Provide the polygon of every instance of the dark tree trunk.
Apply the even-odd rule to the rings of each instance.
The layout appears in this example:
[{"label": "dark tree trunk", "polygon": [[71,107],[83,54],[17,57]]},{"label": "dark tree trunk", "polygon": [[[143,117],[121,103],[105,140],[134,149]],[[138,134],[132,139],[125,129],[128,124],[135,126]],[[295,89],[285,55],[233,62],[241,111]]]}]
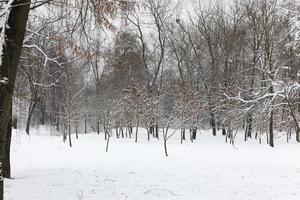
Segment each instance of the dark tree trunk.
[{"label": "dark tree trunk", "polygon": [[42,100],[41,103],[41,114],[40,123],[41,125],[45,125],[45,118],[46,106],[44,100]]},{"label": "dark tree trunk", "polygon": [[75,131],[76,135],[76,139],[79,139],[78,134],[78,125],[76,123]]},{"label": "dark tree trunk", "polygon": [[124,138],[124,131],[121,123],[120,129],[122,138]]},{"label": "dark tree trunk", "polygon": [[106,142],[107,140],[106,147],[106,152],[108,152],[109,146],[110,134],[108,130],[106,128],[105,131],[105,135],[107,135],[107,138]]},{"label": "dark tree trunk", "polygon": [[197,128],[193,128],[191,129],[190,130],[190,139],[192,143],[196,138]]},{"label": "dark tree trunk", "polygon": [[2,155],[3,161],[2,165],[3,169],[3,176],[6,178],[11,178],[11,174],[10,159],[10,148],[11,144],[12,126],[12,103],[11,106],[10,117],[7,129],[7,133],[6,134],[4,143],[2,147]]},{"label": "dark tree trunk", "polygon": [[182,128],[181,131],[181,145],[183,142],[184,139],[185,141],[185,128]]},{"label": "dark tree trunk", "polygon": [[117,139],[119,139],[120,134],[119,131],[118,124],[115,128],[116,134]]},{"label": "dark tree trunk", "polygon": [[272,110],[271,112],[269,126],[269,145],[272,147],[274,147],[274,137],[273,122],[273,114],[274,114]]},{"label": "dark tree trunk", "polygon": [[153,122],[152,121],[149,129],[150,134],[153,136],[154,136],[154,134],[155,126]]},{"label": "dark tree trunk", "polygon": [[60,118],[58,114],[56,121],[56,131],[59,132],[60,130]]},{"label": "dark tree trunk", "polygon": [[2,163],[0,166],[0,178],[1,176],[0,185],[0,200],[3,200],[4,192],[4,185],[3,178],[4,180],[3,176],[3,172]]},{"label": "dark tree trunk", "polygon": [[226,136],[226,130],[224,126],[223,125],[222,131],[222,135],[225,136]]},{"label": "dark tree trunk", "polygon": [[67,139],[67,126],[64,122],[63,127],[63,142],[65,143]]},{"label": "dark tree trunk", "polygon": [[182,129],[182,140],[185,140],[186,138],[185,133],[185,129],[186,128]]},{"label": "dark tree trunk", "polygon": [[12,127],[13,129],[17,129],[18,125],[18,118],[17,117],[13,117],[12,120]]},{"label": "dark tree trunk", "polygon": [[[57,133],[61,132],[60,131],[60,116],[58,115],[56,116],[55,117],[55,124]],[[57,109],[57,113],[61,112],[60,111],[60,107],[58,105]]]},{"label": "dark tree trunk", "polygon": [[296,141],[299,142],[300,142],[300,133],[298,129],[296,129]]},{"label": "dark tree trunk", "polygon": [[197,128],[193,128],[192,133],[192,139],[195,140],[196,140],[197,130]]},{"label": "dark tree trunk", "polygon": [[150,141],[150,134],[151,136],[150,129],[152,128],[147,128],[147,140]]},{"label": "dark tree trunk", "polygon": [[100,134],[100,124],[98,120],[97,121],[97,134]]},{"label": "dark tree trunk", "polygon": [[131,122],[128,127],[129,137],[130,139],[131,137],[131,136],[133,132],[133,131],[132,127]]},{"label": "dark tree trunk", "polygon": [[106,125],[104,123],[104,132],[105,140],[107,140],[107,136]]},{"label": "dark tree trunk", "polygon": [[30,131],[31,120],[34,112],[35,106],[36,108],[36,104],[37,102],[35,97],[30,103],[28,113],[26,125],[26,128],[25,129],[27,134],[29,135]]},{"label": "dark tree trunk", "polygon": [[85,116],[84,127],[85,134],[87,134],[87,114],[85,112]]},{"label": "dark tree trunk", "polygon": [[155,127],[155,138],[159,139],[159,131],[158,124],[156,124]]},{"label": "dark tree trunk", "polygon": [[136,124],[135,137],[135,143],[137,143],[138,139],[138,129],[139,123],[137,120]]},{"label": "dark tree trunk", "polygon": [[216,126],[214,114],[212,112],[211,114],[211,123],[213,136],[216,136],[217,134]]},{"label": "dark tree trunk", "polygon": [[165,156],[168,156],[167,147],[167,141],[168,140],[164,139],[164,146]]},{"label": "dark tree trunk", "polygon": [[252,114],[248,114],[247,116],[246,123],[246,127],[245,132],[244,139],[246,142],[248,138],[252,138]]},{"label": "dark tree trunk", "polygon": [[[8,124],[10,120],[10,110],[14,88],[17,70],[19,64],[21,52],[22,47],[25,33],[29,10],[30,10],[30,0],[14,0],[10,8],[10,12],[8,18],[7,25],[0,32],[4,31],[5,45],[3,45],[2,54],[0,68],[0,79],[7,78],[7,83],[3,84],[0,84],[0,140],[1,150],[5,144],[6,139],[5,138],[7,131]],[[0,169],[0,200],[3,200],[3,173]],[[3,161],[2,154],[0,160],[2,163]]]},{"label": "dark tree trunk", "polygon": [[72,143],[71,134],[71,124],[69,119],[68,122],[68,133],[69,143],[70,147],[72,147]]}]

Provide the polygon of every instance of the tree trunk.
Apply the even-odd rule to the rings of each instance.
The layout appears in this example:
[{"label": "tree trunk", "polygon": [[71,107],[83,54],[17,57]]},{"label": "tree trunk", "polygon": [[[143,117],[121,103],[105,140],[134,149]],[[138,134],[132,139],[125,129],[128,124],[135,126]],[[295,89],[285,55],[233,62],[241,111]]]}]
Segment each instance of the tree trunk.
[{"label": "tree trunk", "polygon": [[118,124],[115,128],[116,134],[117,139],[119,139],[119,131]]},{"label": "tree trunk", "polygon": [[286,98],[290,112],[290,113],[292,116],[293,120],[295,124],[296,137],[296,141],[299,142],[300,142],[300,133],[299,135],[300,131],[299,122],[298,122],[295,112],[297,112],[292,105],[289,98],[288,99],[286,95],[285,99]]},{"label": "tree trunk", "polygon": [[247,116],[246,123],[245,138],[244,138],[246,142],[247,140],[247,138],[252,138],[252,114],[248,114]]},{"label": "tree trunk", "polygon": [[6,178],[11,178],[11,174],[10,159],[10,148],[11,144],[12,126],[12,102],[11,104],[10,117],[8,125],[6,132],[5,141],[3,142],[2,149],[2,156],[3,160],[2,164],[3,172],[3,176]]},{"label": "tree trunk", "polygon": [[34,98],[30,103],[28,113],[26,125],[26,128],[25,129],[27,134],[29,135],[30,129],[31,120],[34,112],[34,110],[36,106],[36,98]]},{"label": "tree trunk", "polygon": [[138,129],[139,123],[137,119],[136,125],[135,138],[135,143],[137,143],[138,133]]},{"label": "tree trunk", "polygon": [[3,178],[4,180],[3,173],[2,163],[0,163],[0,179],[1,177],[0,182],[0,200],[3,200],[4,192],[4,183]]},{"label": "tree trunk", "polygon": [[222,131],[222,135],[225,136],[226,136],[226,130],[224,126],[223,125]]},{"label": "tree trunk", "polygon": [[18,127],[18,119],[15,115],[13,118],[12,116],[12,127],[13,129],[17,129]]},{"label": "tree trunk", "polygon": [[60,119],[59,114],[56,119],[56,130],[59,134],[60,130]]},{"label": "tree trunk", "polygon": [[[10,110],[14,88],[17,70],[19,64],[21,52],[22,47],[25,33],[29,10],[30,10],[30,0],[14,0],[10,8],[10,12],[8,18],[7,25],[0,32],[4,31],[5,44],[1,44],[3,48],[1,54],[2,54],[0,68],[0,79],[7,79],[7,83],[3,84],[0,84],[0,140],[1,150],[5,142],[4,137],[6,134],[10,116],[8,113],[12,110]],[[3,178],[2,165],[3,159],[1,154],[0,162],[1,160],[0,179],[0,200],[3,200]]]},{"label": "tree trunk", "polygon": [[105,142],[107,140],[107,136],[106,125],[104,123],[104,130]]},{"label": "tree trunk", "polygon": [[150,141],[150,133],[151,135],[150,130],[151,128],[147,128],[147,140]]},{"label": "tree trunk", "polygon": [[69,143],[70,147],[72,147],[72,143],[71,134],[71,127],[70,118],[68,121],[68,133]]},{"label": "tree trunk", "polygon": [[[76,139],[79,139],[79,137],[78,137],[78,125],[76,124],[76,126],[75,126]],[[77,122],[76,122],[77,123]]]},{"label": "tree trunk", "polygon": [[40,123],[41,125],[45,125],[45,120],[46,106],[43,98],[41,101],[41,114]]},{"label": "tree trunk", "polygon": [[229,133],[229,129],[226,133],[226,129],[225,131],[226,135],[225,136],[225,142],[228,143]]},{"label": "tree trunk", "polygon": [[129,138],[131,138],[131,136],[133,132],[132,126],[130,121],[129,127],[128,125]]},{"label": "tree trunk", "polygon": [[64,121],[63,128],[63,142],[65,143],[67,139],[67,126],[65,122]]},{"label": "tree trunk", "polygon": [[211,113],[211,123],[213,136],[216,136],[217,134],[216,127],[215,118],[213,113]]},{"label": "tree trunk", "polygon": [[108,151],[109,146],[110,134],[106,128],[105,133],[107,136],[106,150],[107,153]]},{"label": "tree trunk", "polygon": [[154,137],[154,131],[155,127],[153,122],[149,123],[151,124],[149,130],[150,134]]},{"label": "tree trunk", "polygon": [[197,130],[197,128],[193,128],[192,133],[192,139],[195,140],[196,140]]},{"label": "tree trunk", "polygon": [[84,127],[85,134],[87,134],[87,114],[85,112],[85,116]]},{"label": "tree trunk", "polygon": [[183,142],[184,139],[185,141],[185,128],[182,128],[181,131],[181,145]]},{"label": "tree trunk", "polygon": [[272,110],[271,113],[269,125],[269,145],[272,147],[274,147],[274,137],[273,122],[273,114],[274,114]]},{"label": "tree trunk", "polygon": [[167,141],[164,137],[164,146],[165,156],[168,156],[167,147]]},{"label": "tree trunk", "polygon": [[300,133],[298,129],[296,129],[296,141],[299,142],[300,142]]},{"label": "tree trunk", "polygon": [[98,120],[97,121],[97,133],[99,136],[100,132],[100,124]]},{"label": "tree trunk", "polygon": [[289,143],[289,137],[291,130],[292,129],[289,129],[286,134],[287,143]]},{"label": "tree trunk", "polygon": [[190,131],[190,139],[192,143],[196,138],[196,135],[197,129],[195,128],[191,128]]},{"label": "tree trunk", "polygon": [[155,127],[155,136],[159,141],[159,131],[158,124],[156,124]]},{"label": "tree trunk", "polygon": [[124,138],[124,131],[122,126],[123,126],[121,122],[120,129],[121,133],[121,137]]}]

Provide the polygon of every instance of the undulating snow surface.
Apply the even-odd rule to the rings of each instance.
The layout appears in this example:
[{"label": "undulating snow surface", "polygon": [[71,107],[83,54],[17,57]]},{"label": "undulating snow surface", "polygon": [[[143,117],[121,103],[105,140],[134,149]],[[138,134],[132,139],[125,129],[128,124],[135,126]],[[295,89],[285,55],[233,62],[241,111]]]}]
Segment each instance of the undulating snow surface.
[{"label": "undulating snow surface", "polygon": [[20,131],[14,131],[12,150],[12,174],[14,178],[10,180],[5,180],[5,194],[6,200],[120,200],[124,199],[135,200],[248,200],[300,200],[300,144],[284,144],[284,138],[276,141],[276,148],[272,149],[265,145],[260,145],[255,141],[248,142],[236,141],[236,148],[224,143],[224,138],[220,136],[214,137],[203,131],[192,145],[187,139],[182,146],[176,136],[168,142],[170,157],[164,157],[163,143],[154,139],[148,143],[145,136],[136,145],[133,139],[119,139],[112,138],[109,153],[105,153],[105,142],[103,136],[94,134],[80,135],[80,139],[74,142],[73,149],[62,143],[62,137],[34,135],[29,137]]}]

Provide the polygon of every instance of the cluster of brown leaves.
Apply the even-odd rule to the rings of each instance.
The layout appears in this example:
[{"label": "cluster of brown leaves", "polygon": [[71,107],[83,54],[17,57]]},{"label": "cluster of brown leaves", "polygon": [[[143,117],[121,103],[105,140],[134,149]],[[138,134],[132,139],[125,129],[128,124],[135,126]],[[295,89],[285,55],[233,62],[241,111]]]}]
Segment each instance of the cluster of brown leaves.
[{"label": "cluster of brown leaves", "polygon": [[92,10],[96,18],[98,24],[103,26],[108,29],[113,31],[116,30],[112,23],[111,24],[110,19],[114,18],[118,13],[123,12],[129,12],[133,10],[136,4],[134,1],[126,0],[90,0]]}]

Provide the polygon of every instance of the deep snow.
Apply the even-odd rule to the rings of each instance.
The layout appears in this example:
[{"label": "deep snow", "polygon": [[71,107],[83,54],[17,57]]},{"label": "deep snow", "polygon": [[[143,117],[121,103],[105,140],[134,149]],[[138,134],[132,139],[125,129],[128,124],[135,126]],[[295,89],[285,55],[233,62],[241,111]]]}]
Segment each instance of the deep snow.
[{"label": "deep snow", "polygon": [[181,145],[179,139],[175,137],[168,142],[169,152],[169,157],[164,156],[162,141],[153,140],[149,143],[144,136],[136,145],[133,139],[121,139],[111,138],[111,143],[108,154],[105,150],[105,142],[103,136],[94,134],[80,135],[79,140],[73,139],[74,143],[73,149],[63,143],[61,137],[36,135],[26,136],[23,131],[14,131],[12,146],[12,180],[5,180],[5,200],[120,200],[124,199],[135,200],[245,200],[300,200],[300,144],[285,144],[284,138],[276,140],[276,148],[272,149],[266,145],[260,145],[255,141],[248,142],[236,141],[236,149],[231,145],[224,143],[224,138],[220,136],[214,137],[205,131],[198,135],[197,141],[192,144],[187,140]]}]

